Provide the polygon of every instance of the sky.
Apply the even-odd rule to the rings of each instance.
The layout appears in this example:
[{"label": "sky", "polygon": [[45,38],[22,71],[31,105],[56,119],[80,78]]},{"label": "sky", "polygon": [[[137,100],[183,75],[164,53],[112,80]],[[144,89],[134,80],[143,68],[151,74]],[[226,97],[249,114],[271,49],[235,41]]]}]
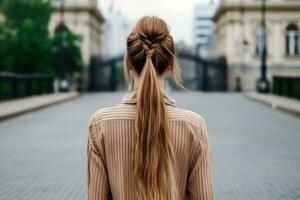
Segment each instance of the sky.
[{"label": "sky", "polygon": [[192,34],[193,12],[193,8],[195,4],[206,4],[210,2],[210,0],[99,0],[99,6],[105,17],[105,14],[113,1],[114,6],[120,10],[123,14],[127,16],[129,23],[134,24],[141,16],[148,15],[155,15],[160,17],[166,21],[170,27],[172,36],[176,42],[183,41],[189,45],[192,44]]}]

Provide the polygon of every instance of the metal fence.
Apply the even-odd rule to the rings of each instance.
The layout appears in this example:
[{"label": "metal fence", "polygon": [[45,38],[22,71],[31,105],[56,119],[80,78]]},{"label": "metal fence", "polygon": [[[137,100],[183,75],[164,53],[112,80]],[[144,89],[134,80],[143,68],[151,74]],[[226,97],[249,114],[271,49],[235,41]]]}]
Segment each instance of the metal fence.
[{"label": "metal fence", "polygon": [[43,74],[21,74],[5,72],[0,72],[0,101],[3,100],[11,99],[28,96],[53,92],[54,88],[53,87],[54,77],[52,76],[47,75]]},{"label": "metal fence", "polygon": [[277,95],[284,96],[292,98],[300,99],[300,77],[290,77],[274,76],[273,79],[272,92]]},{"label": "metal fence", "polygon": [[106,59],[99,57],[96,56],[92,57],[90,64],[89,71],[90,69],[89,76],[89,90],[92,91],[115,91],[120,89],[124,89],[125,85],[123,74],[123,55],[122,55],[111,58],[107,59]]},{"label": "metal fence", "polygon": [[[200,57],[189,52],[182,52],[182,51],[177,54],[178,59],[182,61],[190,61],[190,67],[188,70],[188,66],[184,66],[183,82],[185,87],[192,90],[213,91],[227,91],[227,63],[225,57],[210,59],[204,59]],[[125,84],[123,74],[123,55],[121,55],[108,59],[104,59],[100,57],[94,56],[91,60],[89,70],[90,70],[89,77],[89,91],[113,91],[125,88]]]},{"label": "metal fence", "polygon": [[204,91],[226,91],[228,90],[227,79],[227,65],[226,58],[224,57],[220,57],[218,58],[205,60],[204,76],[203,84],[204,82]]}]

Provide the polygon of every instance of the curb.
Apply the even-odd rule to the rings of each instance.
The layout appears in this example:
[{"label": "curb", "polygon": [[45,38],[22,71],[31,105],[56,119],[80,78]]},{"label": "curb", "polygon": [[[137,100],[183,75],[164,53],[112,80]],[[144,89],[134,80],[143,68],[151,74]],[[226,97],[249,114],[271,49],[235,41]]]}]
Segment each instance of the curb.
[{"label": "curb", "polygon": [[[291,114],[295,116],[300,117],[300,102],[296,100],[278,96],[274,95],[269,95],[253,93],[248,93],[244,95],[246,96],[245,97],[256,102],[263,104],[275,110],[277,110],[285,112]],[[293,105],[294,103],[294,107]]]},{"label": "curb", "polygon": [[[45,108],[49,106],[57,104],[77,98],[80,96],[78,92],[70,92],[66,93],[60,93],[44,95],[29,97],[21,99],[4,102],[0,103],[0,122],[23,114],[41,109]],[[12,110],[6,109],[10,107],[10,108],[15,107],[17,107],[14,109],[10,109]]]}]

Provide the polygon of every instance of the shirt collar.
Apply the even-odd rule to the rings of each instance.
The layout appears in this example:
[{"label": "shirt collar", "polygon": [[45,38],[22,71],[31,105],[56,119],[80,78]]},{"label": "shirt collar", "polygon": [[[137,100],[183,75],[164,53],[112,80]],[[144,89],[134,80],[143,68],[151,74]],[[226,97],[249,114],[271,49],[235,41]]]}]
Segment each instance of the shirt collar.
[{"label": "shirt collar", "polygon": [[[128,92],[123,96],[122,103],[127,104],[136,104],[136,100],[137,92],[136,90],[131,91],[133,92]],[[164,100],[165,104],[175,107],[176,107],[176,101],[169,96],[165,93],[163,94],[164,96]]]}]

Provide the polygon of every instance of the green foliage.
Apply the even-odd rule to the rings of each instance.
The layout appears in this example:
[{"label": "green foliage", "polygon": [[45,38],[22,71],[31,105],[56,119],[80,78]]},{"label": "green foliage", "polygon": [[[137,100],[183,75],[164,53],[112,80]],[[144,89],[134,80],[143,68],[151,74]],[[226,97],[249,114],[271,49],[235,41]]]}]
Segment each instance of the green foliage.
[{"label": "green foliage", "polygon": [[12,54],[9,53],[12,53],[14,50],[14,45],[12,44],[15,44],[14,38],[12,36],[4,25],[5,24],[0,24],[0,71],[13,71],[12,66],[14,61]]},{"label": "green foliage", "polygon": [[[55,75],[59,75],[58,50],[58,45],[61,41],[56,34],[53,39],[49,36],[48,29],[48,25],[52,11],[50,2],[52,0],[4,0],[2,9],[5,17],[5,22],[0,25],[0,71],[8,71],[22,73],[45,73]],[[80,49],[78,43],[80,41],[79,37],[69,31],[68,31],[65,42],[66,46],[64,51],[67,57],[67,72],[72,73],[76,71],[80,71],[83,65],[82,62]]]},{"label": "green foliage", "polygon": [[54,72],[50,69],[52,68],[51,64],[52,56],[52,51],[51,46],[52,42],[48,35],[44,34],[37,34],[36,32],[38,28],[32,19],[24,19],[21,24],[19,28],[15,35],[14,40],[15,40],[11,45],[15,47],[13,51],[14,61],[12,66],[11,66],[14,72],[25,73],[34,73],[32,72],[41,73],[49,73]]},{"label": "green foliage", "polygon": [[40,30],[37,33],[47,34],[47,27],[51,14],[51,1],[49,0],[4,0],[4,5],[3,12],[6,18],[6,23],[13,28],[17,28],[21,26],[24,20],[32,20]]},{"label": "green foliage", "polygon": [[1,11],[4,1],[5,0],[0,0],[0,11]]}]

